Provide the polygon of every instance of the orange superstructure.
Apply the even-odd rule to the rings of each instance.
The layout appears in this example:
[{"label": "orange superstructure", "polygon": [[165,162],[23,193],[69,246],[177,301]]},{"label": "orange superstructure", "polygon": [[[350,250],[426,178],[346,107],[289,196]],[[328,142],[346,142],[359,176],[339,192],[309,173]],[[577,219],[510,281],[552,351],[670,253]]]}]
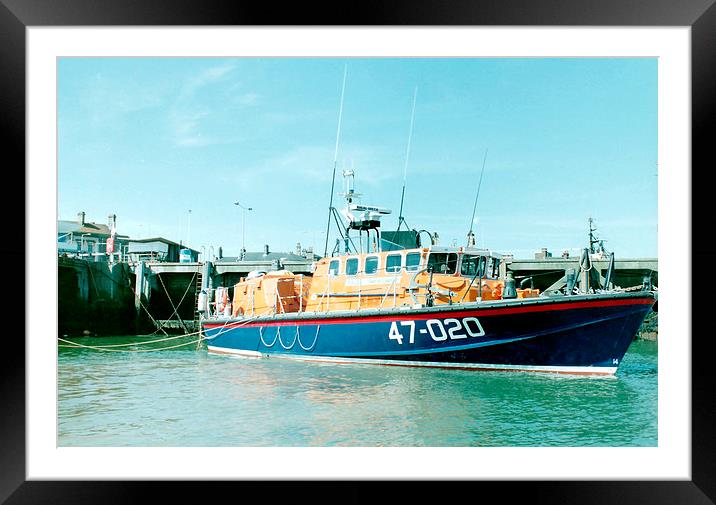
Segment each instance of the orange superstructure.
[{"label": "orange superstructure", "polygon": [[[306,311],[311,312],[325,312],[423,305],[427,306],[502,299],[505,283],[503,266],[499,256],[484,250],[440,247],[432,247],[337,256],[323,258],[317,262],[312,276],[295,275],[287,271],[268,272],[244,279],[234,286],[233,305],[233,317],[238,316]],[[532,289],[516,289],[516,298],[538,297],[539,291]]]}]

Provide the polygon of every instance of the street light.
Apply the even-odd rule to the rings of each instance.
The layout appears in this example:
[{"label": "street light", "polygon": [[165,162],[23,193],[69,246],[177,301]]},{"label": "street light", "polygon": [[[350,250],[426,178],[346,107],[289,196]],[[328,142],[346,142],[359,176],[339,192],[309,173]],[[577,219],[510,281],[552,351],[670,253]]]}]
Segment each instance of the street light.
[{"label": "street light", "polygon": [[245,207],[242,205],[237,201],[233,204],[239,206],[242,210],[242,250],[245,251],[245,215],[247,210],[250,211],[254,210],[250,207]]},{"label": "street light", "polygon": [[186,243],[186,247],[189,247],[190,227],[191,209],[189,209],[188,212],[187,230]]}]

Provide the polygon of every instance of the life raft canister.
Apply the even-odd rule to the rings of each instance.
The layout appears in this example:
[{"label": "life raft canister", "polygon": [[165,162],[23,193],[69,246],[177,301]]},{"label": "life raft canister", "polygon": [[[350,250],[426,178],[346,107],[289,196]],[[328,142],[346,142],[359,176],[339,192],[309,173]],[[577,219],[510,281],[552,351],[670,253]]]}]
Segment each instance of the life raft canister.
[{"label": "life raft canister", "polygon": [[502,299],[512,299],[517,298],[516,282],[511,271],[507,273],[506,278],[504,282],[504,288],[502,292]]}]

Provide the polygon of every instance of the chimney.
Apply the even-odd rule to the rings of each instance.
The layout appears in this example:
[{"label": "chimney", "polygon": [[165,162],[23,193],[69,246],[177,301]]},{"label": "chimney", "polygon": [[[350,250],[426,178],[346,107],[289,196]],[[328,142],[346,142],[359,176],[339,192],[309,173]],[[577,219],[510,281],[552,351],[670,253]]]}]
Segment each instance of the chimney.
[{"label": "chimney", "polygon": [[269,254],[269,246],[270,245],[266,244],[264,246],[264,256],[268,256]]},{"label": "chimney", "polygon": [[85,213],[86,212],[82,211],[77,214],[78,218],[78,224],[84,226],[85,222]]}]

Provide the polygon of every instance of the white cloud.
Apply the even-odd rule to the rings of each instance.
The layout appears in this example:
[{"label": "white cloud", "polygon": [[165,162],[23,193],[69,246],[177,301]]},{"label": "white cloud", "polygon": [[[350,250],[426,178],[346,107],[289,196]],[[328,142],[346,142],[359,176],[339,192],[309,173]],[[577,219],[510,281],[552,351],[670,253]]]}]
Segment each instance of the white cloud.
[{"label": "white cloud", "polygon": [[261,98],[259,94],[250,92],[239,95],[235,99],[236,103],[243,106],[250,106],[257,105]]},{"label": "white cloud", "polygon": [[[300,146],[276,156],[269,158],[258,164],[241,168],[240,173],[234,177],[239,180],[243,179],[245,173],[280,176],[288,178],[295,176],[297,179],[329,184],[332,178],[334,151],[333,146]],[[399,178],[403,174],[398,170],[385,170],[385,158],[380,151],[373,148],[353,145],[344,147],[345,156],[339,156],[336,168],[336,191],[340,192],[343,185],[342,171],[351,167],[355,169],[355,188],[359,193],[361,187],[377,186],[388,180]]]},{"label": "white cloud", "polygon": [[208,68],[197,75],[187,79],[183,86],[179,96],[179,100],[193,97],[200,89],[223,78],[235,68],[235,65],[231,64],[226,64]]},{"label": "white cloud", "polygon": [[202,132],[202,122],[213,113],[212,109],[200,101],[199,96],[203,88],[221,81],[234,70],[235,64],[225,64],[208,68],[196,75],[186,80],[180,90],[176,100],[170,109],[168,117],[170,136],[175,145],[183,147],[199,147],[213,144],[233,142],[237,139],[223,139],[207,135]]}]

